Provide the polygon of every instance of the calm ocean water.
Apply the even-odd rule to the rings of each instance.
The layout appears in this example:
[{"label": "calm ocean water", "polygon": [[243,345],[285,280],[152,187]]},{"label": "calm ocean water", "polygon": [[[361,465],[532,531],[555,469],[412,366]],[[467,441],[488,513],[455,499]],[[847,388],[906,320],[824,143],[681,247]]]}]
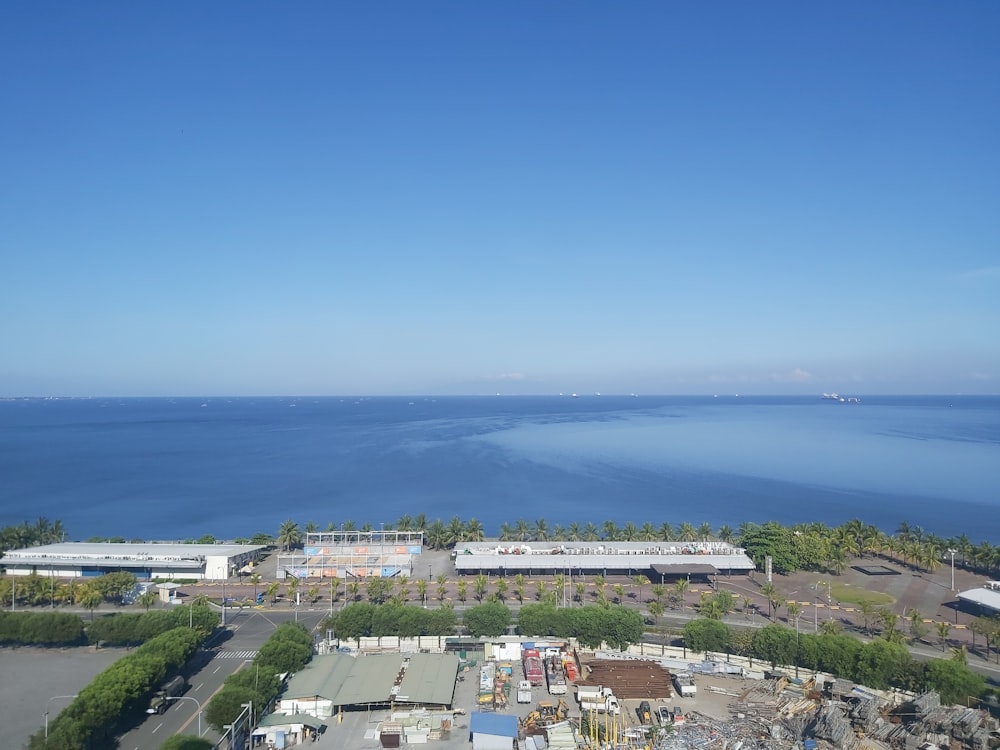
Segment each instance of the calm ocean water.
[{"label": "calm ocean water", "polygon": [[902,520],[944,536],[966,533],[973,541],[1000,543],[1000,397],[866,397],[860,405],[793,397],[588,397],[88,399],[0,401],[0,526],[43,517],[62,520],[73,540],[99,535],[178,540],[210,533],[221,539],[276,531],[281,521],[392,524],[402,515],[424,513],[431,519],[478,518],[492,536],[503,522],[544,518],[548,525],[605,521],[737,525],[744,521],[820,521],[834,525],[856,517],[892,533]]}]

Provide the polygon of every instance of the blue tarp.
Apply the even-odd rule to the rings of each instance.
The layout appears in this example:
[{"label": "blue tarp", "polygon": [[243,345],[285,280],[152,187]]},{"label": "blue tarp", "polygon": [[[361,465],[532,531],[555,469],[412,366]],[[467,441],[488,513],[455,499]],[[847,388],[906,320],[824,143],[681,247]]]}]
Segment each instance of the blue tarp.
[{"label": "blue tarp", "polygon": [[478,733],[507,737],[516,739],[518,735],[518,721],[516,716],[491,713],[472,713],[470,721],[470,735]]}]

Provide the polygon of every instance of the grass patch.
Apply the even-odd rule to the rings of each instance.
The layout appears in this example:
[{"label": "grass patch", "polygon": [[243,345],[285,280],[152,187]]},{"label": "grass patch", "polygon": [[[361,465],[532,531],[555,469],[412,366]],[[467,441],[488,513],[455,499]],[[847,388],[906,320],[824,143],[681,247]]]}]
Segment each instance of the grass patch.
[{"label": "grass patch", "polygon": [[833,582],[831,586],[831,594],[833,599],[841,604],[858,606],[865,602],[869,602],[876,606],[889,606],[895,603],[895,599],[887,593],[871,591],[844,583]]}]

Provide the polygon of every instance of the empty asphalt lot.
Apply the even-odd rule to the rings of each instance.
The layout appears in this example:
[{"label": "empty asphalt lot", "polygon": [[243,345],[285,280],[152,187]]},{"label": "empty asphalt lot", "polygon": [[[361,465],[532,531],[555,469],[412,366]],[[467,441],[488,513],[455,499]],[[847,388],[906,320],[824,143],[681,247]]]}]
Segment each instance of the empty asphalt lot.
[{"label": "empty asphalt lot", "polygon": [[4,728],[3,746],[14,750],[23,746],[34,732],[44,726],[46,709],[50,712],[50,722],[72,699],[55,696],[72,696],[91,682],[94,677],[124,655],[126,649],[85,647],[61,649],[22,648],[0,648],[0,673],[4,677],[0,682],[0,723]]}]

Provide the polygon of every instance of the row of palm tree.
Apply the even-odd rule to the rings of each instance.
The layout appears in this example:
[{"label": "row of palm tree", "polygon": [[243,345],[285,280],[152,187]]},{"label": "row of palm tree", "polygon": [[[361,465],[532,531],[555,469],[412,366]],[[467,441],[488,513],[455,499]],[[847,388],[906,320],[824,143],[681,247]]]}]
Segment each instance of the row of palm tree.
[{"label": "row of palm tree", "polygon": [[[937,536],[904,521],[893,535],[858,519],[853,519],[839,526],[832,527],[822,523],[796,524],[788,529],[808,541],[827,569],[835,573],[843,572],[851,559],[867,556],[879,556],[910,566],[933,572],[943,561],[951,562],[953,549],[955,565],[988,574],[1000,571],[1000,546],[984,541],[976,545],[965,534],[949,538]],[[605,521],[599,526],[593,522],[550,525],[546,519],[540,518],[532,522],[523,519],[499,525],[499,540],[505,542],[560,541],[587,541],[690,542],[715,540],[738,545],[756,525],[747,521],[736,528],[724,525],[714,530],[708,522],[696,526],[688,522],[654,524],[650,522],[619,524],[612,520]],[[426,545],[432,549],[448,549],[467,542],[483,541],[487,536],[482,522],[475,518],[464,521],[456,515],[446,522],[440,519],[430,520],[423,513],[415,516],[405,515],[385,526],[400,531],[422,531]],[[295,521],[287,520],[281,526],[275,541],[282,549],[291,549],[301,543],[304,533],[320,531],[314,522],[308,522],[302,530]],[[337,525],[331,522],[325,530],[359,531],[366,532],[376,530],[372,524],[357,525],[349,520]]]},{"label": "row of palm tree", "polygon": [[0,528],[0,555],[3,551],[18,549],[64,541],[66,534],[65,529],[61,521],[50,522],[46,517],[40,517],[32,523],[24,522],[17,525]]}]

